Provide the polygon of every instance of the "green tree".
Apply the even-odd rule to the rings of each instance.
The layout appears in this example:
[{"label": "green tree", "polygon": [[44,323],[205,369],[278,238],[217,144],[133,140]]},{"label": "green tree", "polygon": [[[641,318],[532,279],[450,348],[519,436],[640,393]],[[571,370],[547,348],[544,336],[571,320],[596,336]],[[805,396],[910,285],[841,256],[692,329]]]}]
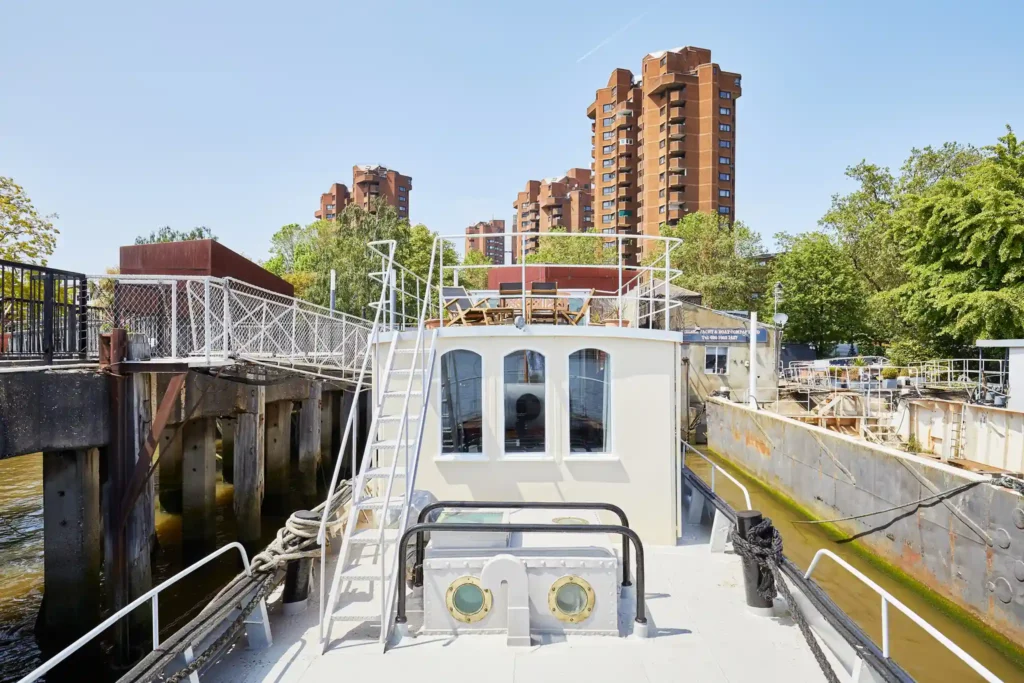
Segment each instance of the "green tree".
[{"label": "green tree", "polygon": [[[759,235],[738,220],[730,226],[727,219],[711,213],[699,212],[687,215],[675,225],[661,225],[660,235],[680,239],[681,243],[670,251],[670,260],[672,267],[681,271],[681,275],[673,284],[701,293],[706,306],[723,310],[751,310],[756,307],[756,299],[764,291],[767,269],[757,257],[765,252]],[[645,260],[646,265],[661,265],[664,261],[664,248],[659,244]]]},{"label": "green tree", "polygon": [[[770,283],[782,282],[784,301],[780,309],[790,316],[784,333],[790,341],[813,343],[820,355],[829,354],[837,343],[854,341],[861,334],[865,310],[864,281],[843,248],[823,232],[811,232],[795,236],[780,235],[776,238],[785,249],[773,262]],[[766,292],[765,301],[771,301],[771,286]]]},{"label": "green tree", "polygon": [[144,235],[138,236],[135,241],[136,245],[185,241],[211,239],[217,241],[218,237],[212,234],[212,231],[208,227],[202,226],[195,227],[190,230],[177,230],[173,229],[168,226],[164,226],[156,230],[152,231],[148,236]]},{"label": "green tree", "polygon": [[52,254],[56,245],[56,237],[59,232],[52,224],[52,219],[57,218],[56,214],[41,217],[23,188],[14,182],[12,178],[0,176],[0,258],[11,260],[46,265],[48,256]]},{"label": "green tree", "polygon": [[[596,234],[592,237],[554,237],[547,235],[540,235],[538,242],[538,249],[533,253],[526,256],[525,263],[530,264],[562,264],[593,265],[614,264],[617,258],[614,249],[605,249],[604,240]],[[565,234],[567,229],[559,227],[554,227],[548,232],[558,234]]]},{"label": "green tree", "polygon": [[952,346],[972,346],[977,338],[1018,338],[1024,335],[1024,147],[1008,125],[1006,135],[995,145],[985,149],[986,158],[955,175],[940,178],[918,194],[909,196],[901,210],[902,227],[896,238],[907,260],[908,283],[899,291],[910,316],[921,320],[940,341]]},{"label": "green tree", "polygon": [[[460,270],[459,275],[460,284],[468,289],[487,289],[489,268],[475,268],[468,270]],[[469,250],[462,262],[463,265],[472,266],[493,266],[492,261],[481,252],[474,250]]]}]

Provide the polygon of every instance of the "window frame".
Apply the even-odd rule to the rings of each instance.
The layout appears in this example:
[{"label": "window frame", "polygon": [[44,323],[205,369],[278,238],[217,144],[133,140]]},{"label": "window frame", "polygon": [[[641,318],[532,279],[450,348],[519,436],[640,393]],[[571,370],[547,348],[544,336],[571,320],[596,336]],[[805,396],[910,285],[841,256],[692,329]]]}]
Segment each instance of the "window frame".
[{"label": "window frame", "polygon": [[[598,340],[589,340],[577,347],[572,347],[565,356],[565,375],[564,380],[566,389],[564,409],[565,413],[560,425],[564,432],[563,445],[565,449],[564,454],[564,460],[583,461],[616,461],[620,459],[615,450],[614,389],[614,376],[612,372],[612,352],[604,345],[592,343]],[[571,447],[571,413],[570,409],[571,391],[570,359],[573,354],[586,350],[593,350],[600,351],[606,355],[606,382],[609,399],[607,405],[608,413],[605,418],[604,429],[606,433],[605,441],[608,447],[603,451],[589,451],[572,452]]]},{"label": "window frame", "polygon": [[[523,346],[509,349],[501,355],[500,362],[502,371],[499,391],[501,419],[501,428],[498,432],[500,452],[500,459],[508,461],[550,461],[554,460],[551,448],[551,408],[554,404],[551,396],[553,389],[549,371],[549,355],[535,348]],[[506,439],[505,407],[506,385],[504,368],[506,357],[519,352],[535,352],[544,358],[544,404],[543,408],[544,424],[544,449],[540,451],[523,452],[507,451],[505,447]]]},{"label": "window frame", "polygon": [[[486,426],[488,402],[486,382],[487,362],[486,355],[475,349],[461,346],[456,346],[448,349],[437,357],[437,377],[436,402],[438,421],[437,450],[434,456],[434,461],[446,462],[457,461],[486,461],[490,459],[487,449],[487,430]],[[445,355],[457,351],[465,351],[477,355],[480,359],[481,368],[480,385],[481,407],[481,444],[479,453],[467,452],[459,452],[443,453],[444,430],[443,413],[443,386],[442,363]],[[407,423],[407,430],[411,428],[411,423]]]},{"label": "window frame", "polygon": [[[704,362],[702,366],[704,374],[708,375],[723,376],[727,376],[729,373],[730,347],[726,345],[704,345]],[[724,349],[725,353],[724,372],[718,372],[717,369],[718,365],[716,360],[716,372],[708,372],[707,365],[708,349]],[[715,353],[716,357],[720,354]]]}]

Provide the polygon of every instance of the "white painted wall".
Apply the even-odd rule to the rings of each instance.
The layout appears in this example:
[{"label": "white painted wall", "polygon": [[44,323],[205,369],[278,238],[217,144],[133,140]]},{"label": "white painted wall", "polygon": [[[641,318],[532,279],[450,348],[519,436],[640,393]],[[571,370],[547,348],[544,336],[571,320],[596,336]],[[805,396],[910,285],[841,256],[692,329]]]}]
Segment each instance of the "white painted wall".
[{"label": "white painted wall", "polygon": [[[472,500],[575,501],[609,502],[620,506],[645,543],[674,544],[677,537],[679,445],[678,386],[681,364],[677,334],[650,330],[532,326],[523,331],[507,327],[446,328],[439,333],[434,379],[430,393],[416,488],[429,490],[439,499]],[[483,366],[483,454],[440,454],[440,358],[444,351],[466,349],[481,354]],[[583,348],[599,348],[610,355],[611,395],[610,454],[569,453],[568,355]],[[503,357],[515,350],[534,350],[546,355],[546,453],[504,453]],[[388,346],[386,337],[378,351],[378,367],[383,369]],[[405,334],[401,343],[411,347],[413,334]],[[617,523],[616,518],[608,515],[607,523]]]},{"label": "white painted wall", "polygon": [[917,399],[909,402],[907,435],[914,435],[919,443],[926,450],[945,459],[953,457],[956,432],[956,422],[960,419],[959,412],[963,411],[962,437],[959,457],[1013,472],[1024,472],[1024,412],[988,406],[974,405],[939,399]]}]

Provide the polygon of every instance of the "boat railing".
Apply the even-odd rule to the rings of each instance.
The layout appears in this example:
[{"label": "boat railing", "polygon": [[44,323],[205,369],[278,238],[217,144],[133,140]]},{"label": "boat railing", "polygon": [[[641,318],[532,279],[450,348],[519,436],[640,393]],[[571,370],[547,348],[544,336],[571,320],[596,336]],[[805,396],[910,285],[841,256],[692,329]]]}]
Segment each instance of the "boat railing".
[{"label": "boat railing", "polygon": [[710,488],[713,493],[716,493],[716,472],[719,472],[738,487],[743,494],[746,505],[748,510],[753,509],[749,491],[740,481],[727,471],[684,440],[680,440],[684,447],[684,451],[688,450],[697,455],[711,465],[710,482]]},{"label": "boat railing", "polygon": [[144,603],[150,602],[152,613],[152,635],[153,641],[152,650],[156,650],[160,645],[159,632],[159,593],[224,554],[234,550],[239,552],[246,576],[252,576],[248,555],[240,542],[232,542],[215,551],[156,586],[113,614],[24,677],[17,683],[33,683],[91,641],[120,619]]},{"label": "boat railing", "polygon": [[869,578],[831,551],[823,548],[818,550],[803,577],[809,580],[822,557],[828,557],[838,564],[878,594],[881,598],[882,652],[886,658],[890,658],[890,646],[888,608],[890,604],[919,626],[984,679],[992,683],[1002,683],[999,678],[923,618]]}]

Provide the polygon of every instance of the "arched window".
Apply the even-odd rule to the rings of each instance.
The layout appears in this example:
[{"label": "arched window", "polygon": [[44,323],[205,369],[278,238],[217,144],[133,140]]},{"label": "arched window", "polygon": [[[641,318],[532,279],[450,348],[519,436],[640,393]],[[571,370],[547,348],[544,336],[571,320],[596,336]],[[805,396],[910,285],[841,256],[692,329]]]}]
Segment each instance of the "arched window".
[{"label": "arched window", "polygon": [[537,351],[515,351],[504,357],[504,436],[505,452],[545,452],[545,380],[545,357]]},{"label": "arched window", "polygon": [[597,349],[583,349],[569,355],[569,434],[570,452],[595,452],[604,453],[610,451],[610,383],[609,354]]},{"label": "arched window", "polygon": [[441,355],[441,366],[442,453],[482,453],[482,360],[479,354],[466,350],[454,350]]}]

